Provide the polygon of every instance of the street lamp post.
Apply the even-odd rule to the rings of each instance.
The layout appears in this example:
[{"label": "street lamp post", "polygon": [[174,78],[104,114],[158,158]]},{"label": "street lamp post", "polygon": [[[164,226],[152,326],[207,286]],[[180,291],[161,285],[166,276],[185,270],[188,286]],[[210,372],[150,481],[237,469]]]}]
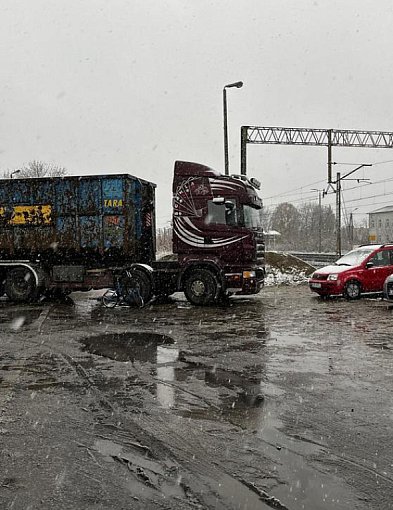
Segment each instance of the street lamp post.
[{"label": "street lamp post", "polygon": [[17,170],[16,170],[10,173],[10,178],[12,179],[14,175],[21,172],[21,170],[19,169]]},{"label": "street lamp post", "polygon": [[238,81],[224,86],[223,91],[223,107],[224,129],[224,149],[225,171],[225,175],[229,175],[229,161],[228,140],[228,134],[227,111],[227,101],[226,88],[240,88],[244,85],[242,81]]}]

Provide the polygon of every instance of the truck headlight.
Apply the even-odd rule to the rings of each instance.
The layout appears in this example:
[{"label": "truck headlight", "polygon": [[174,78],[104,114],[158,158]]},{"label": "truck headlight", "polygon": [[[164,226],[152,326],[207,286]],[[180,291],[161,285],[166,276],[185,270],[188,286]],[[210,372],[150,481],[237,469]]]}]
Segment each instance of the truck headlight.
[{"label": "truck headlight", "polygon": [[338,274],[332,273],[334,274],[329,274],[328,278],[327,279],[331,281],[337,281],[338,277]]},{"label": "truck headlight", "polygon": [[243,278],[246,279],[255,278],[256,276],[256,272],[254,271],[243,271]]}]

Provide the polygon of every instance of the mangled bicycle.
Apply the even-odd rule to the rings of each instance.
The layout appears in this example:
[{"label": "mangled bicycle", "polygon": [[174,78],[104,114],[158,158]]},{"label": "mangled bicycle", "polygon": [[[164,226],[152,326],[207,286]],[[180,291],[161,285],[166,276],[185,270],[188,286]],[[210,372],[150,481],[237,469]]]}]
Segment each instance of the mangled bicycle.
[{"label": "mangled bicycle", "polygon": [[152,298],[152,286],[147,276],[139,271],[126,270],[115,276],[114,281],[114,288],[108,289],[102,297],[102,302],[105,307],[109,308],[113,308],[117,306],[133,306],[141,308]]}]

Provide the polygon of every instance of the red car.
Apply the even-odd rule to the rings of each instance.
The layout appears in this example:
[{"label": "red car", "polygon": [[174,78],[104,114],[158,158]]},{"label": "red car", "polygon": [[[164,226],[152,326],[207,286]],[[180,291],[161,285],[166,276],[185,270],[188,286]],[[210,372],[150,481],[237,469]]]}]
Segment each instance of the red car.
[{"label": "red car", "polygon": [[389,275],[393,274],[393,244],[386,244],[384,245],[364,245],[348,253],[336,261],[334,265],[324,267],[314,272],[309,281],[310,289],[322,296],[343,295],[349,299],[358,299],[362,293],[382,293],[385,280]]}]

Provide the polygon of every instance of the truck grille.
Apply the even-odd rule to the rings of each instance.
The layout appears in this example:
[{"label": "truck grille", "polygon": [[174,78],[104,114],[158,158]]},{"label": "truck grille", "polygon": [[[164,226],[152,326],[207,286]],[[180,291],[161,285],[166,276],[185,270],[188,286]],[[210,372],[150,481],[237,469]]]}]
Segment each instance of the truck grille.
[{"label": "truck grille", "polygon": [[262,231],[257,231],[255,232],[256,248],[256,261],[258,265],[264,266],[265,264],[265,242],[264,235]]}]

